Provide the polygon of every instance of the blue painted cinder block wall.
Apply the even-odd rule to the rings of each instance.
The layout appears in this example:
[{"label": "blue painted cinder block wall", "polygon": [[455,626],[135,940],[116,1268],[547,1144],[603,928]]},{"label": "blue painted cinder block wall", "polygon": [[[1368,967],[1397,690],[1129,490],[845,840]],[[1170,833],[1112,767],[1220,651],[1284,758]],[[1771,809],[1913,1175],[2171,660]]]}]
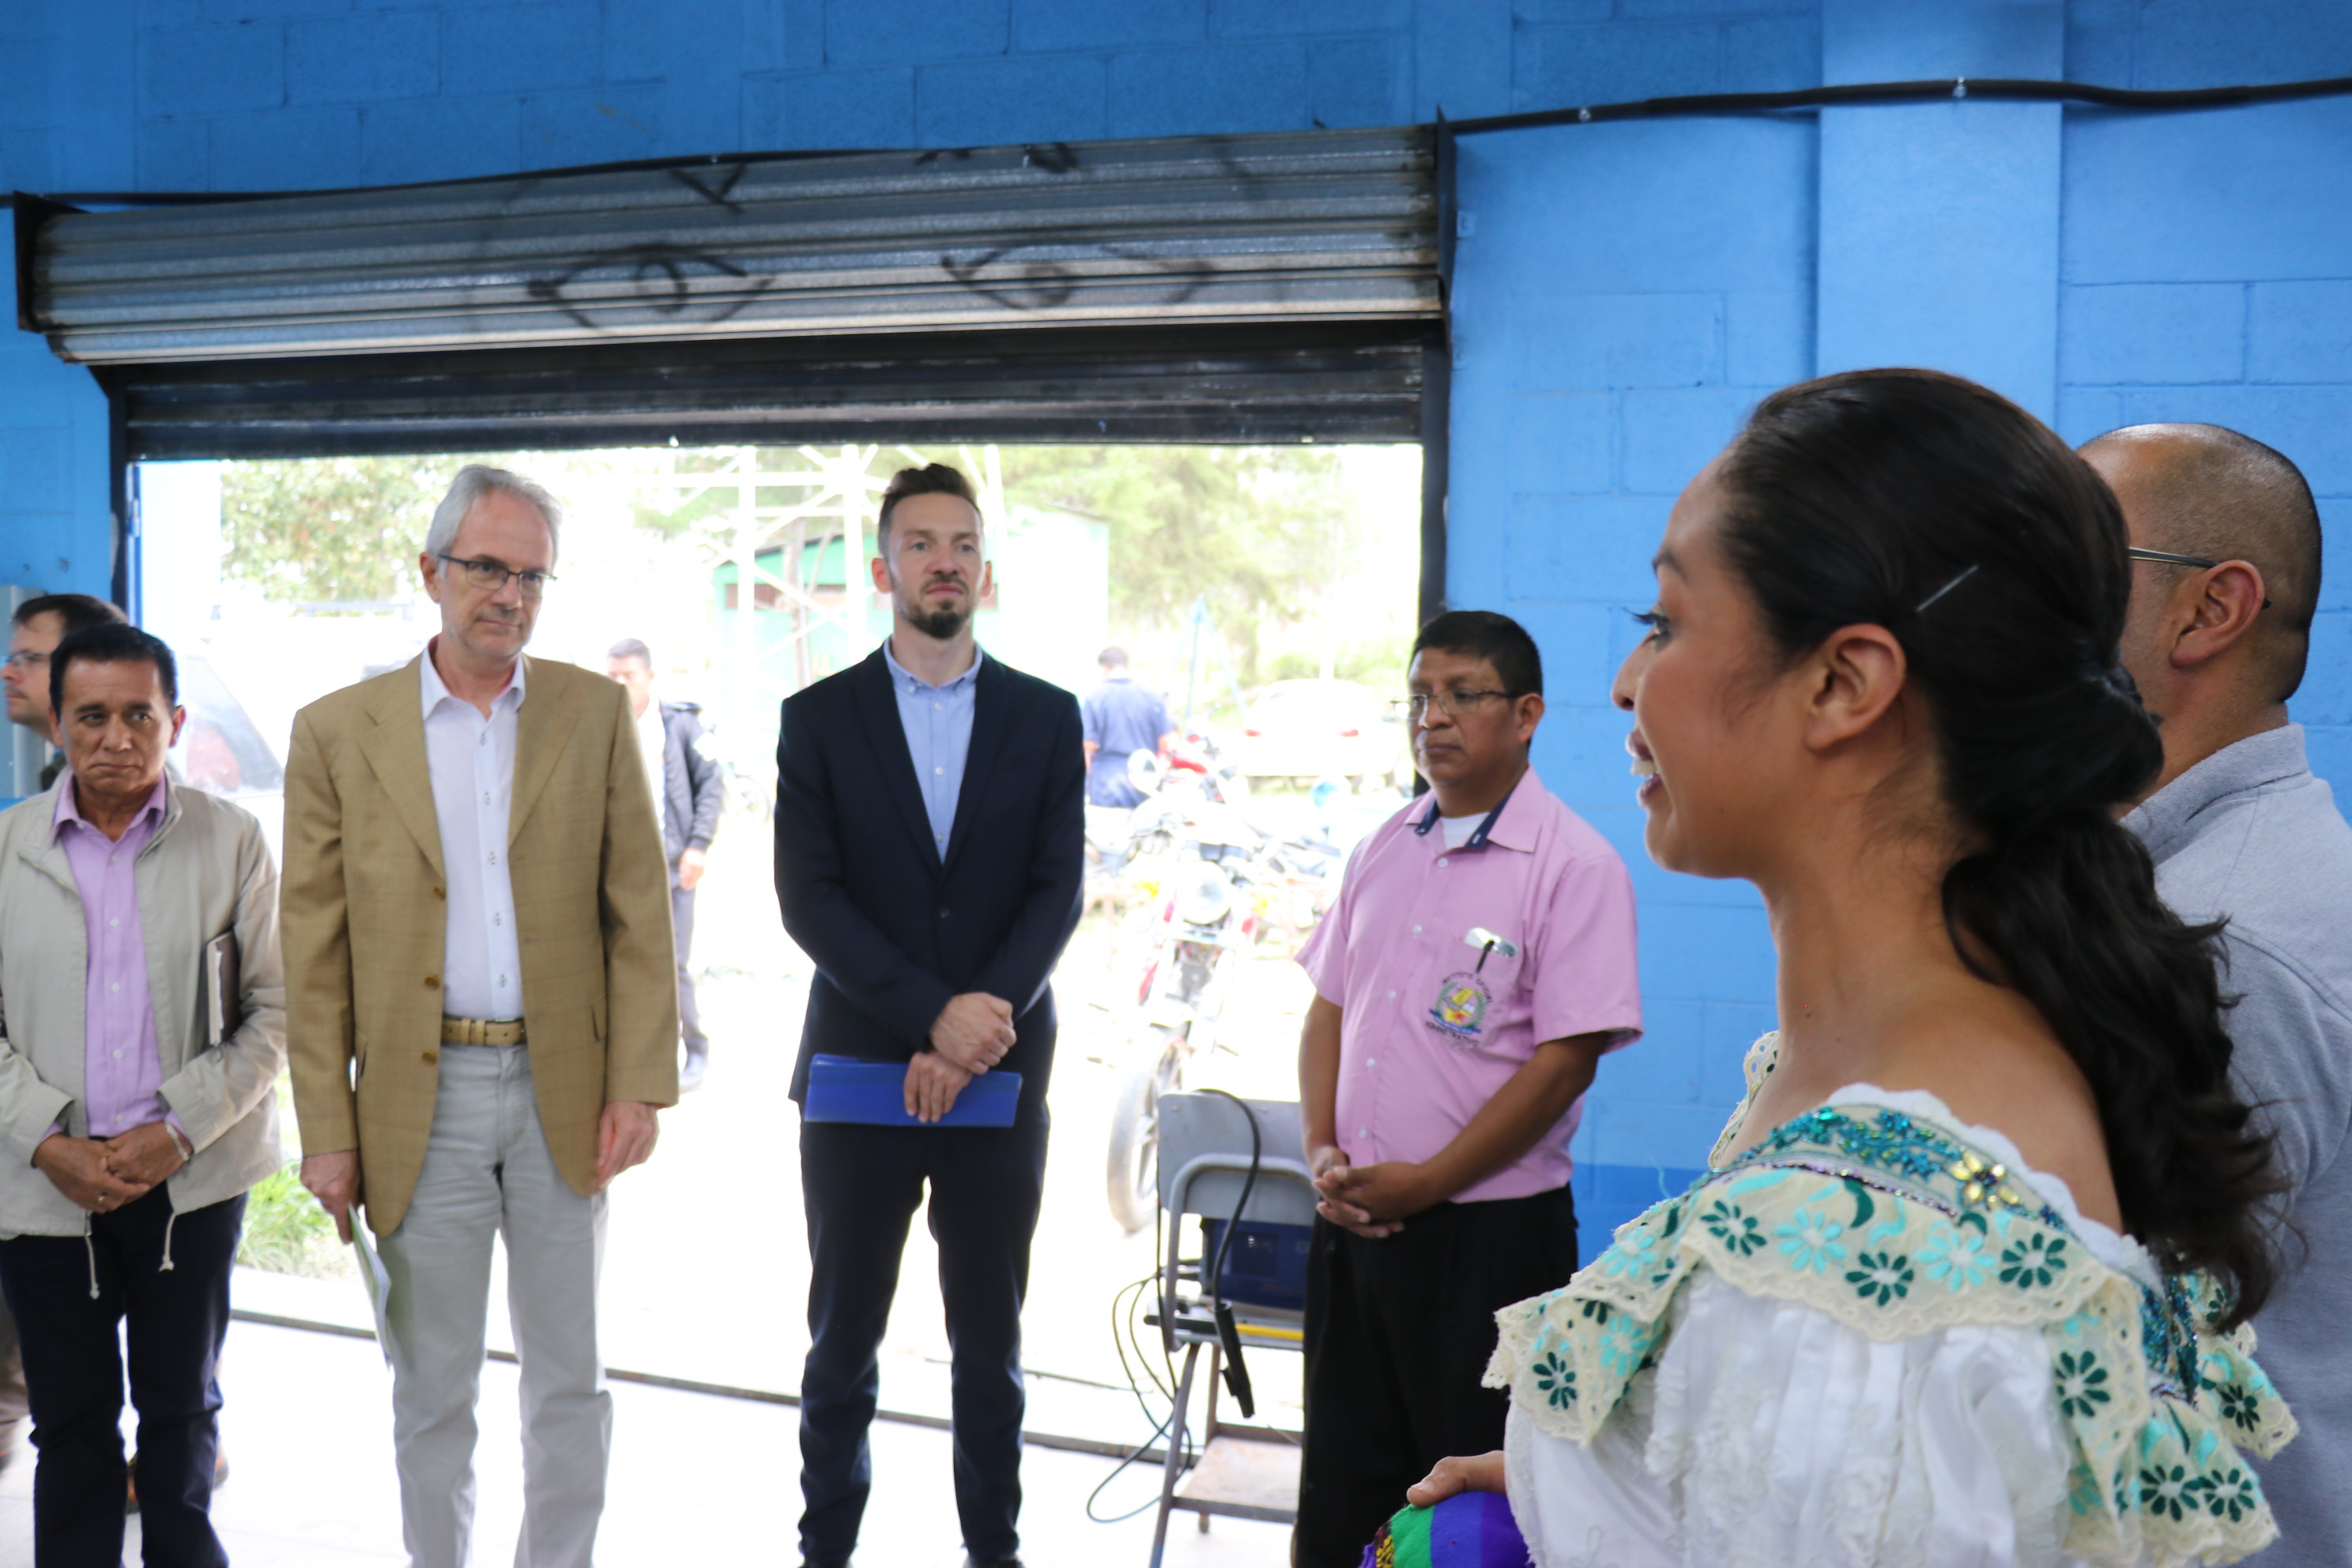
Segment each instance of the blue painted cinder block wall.
[{"label": "blue painted cinder block wall", "polygon": [[[1574,1150],[1587,1256],[1616,1223],[1688,1178],[1740,1092],[1744,1049],[1771,1021],[1771,953],[1760,907],[1748,889],[1661,873],[1646,862],[1607,680],[1635,636],[1626,611],[1648,603],[1648,560],[1674,496],[1765,390],[1809,374],[1883,363],[1934,365],[1986,380],[2081,441],[2122,423],[2192,418],[2229,424],[2280,447],[2309,474],[2330,531],[2326,590],[2305,686],[2294,703],[2321,774],[2352,784],[2352,100],[2159,115],[1976,101],[1840,110],[1811,117],[1571,126],[1465,139],[1460,166],[1449,593],[1455,603],[1504,608],[1534,626],[1546,649],[1550,707],[1536,757],[1549,784],[1609,835],[1635,870],[1649,1037],[1605,1062]],[[1815,13],[1822,81],[1967,76],[2052,77],[2149,89],[2352,73],[2352,10],[2322,3],[2214,5],[2107,0],[1980,5],[1825,0]]]},{"label": "blue painted cinder block wall", "polygon": [[[2352,773],[2352,100],[2156,115],[1977,102],[1568,127],[1469,138],[1462,143],[1449,595],[1523,617],[1544,644],[1552,710],[1537,745],[1542,775],[1620,845],[1640,889],[1650,1037],[1606,1064],[1577,1145],[1587,1247],[1697,1164],[1738,1090],[1738,1059],[1771,1018],[1771,952],[1752,895],[1650,868],[1605,688],[1650,591],[1646,562],[1673,496],[1765,390],[1820,371],[1885,362],[1932,364],[1986,379],[2081,439],[2128,420],[2215,418],[2281,446],[2310,473],[2334,533],[2312,674],[2295,705],[2323,775]],[[32,191],[271,190],[436,179],[653,155],[810,147],[920,146],[1387,123],[1675,94],[1953,75],[2056,77],[2152,89],[2352,74],[2352,11],[2332,0],[552,0],[510,5],[364,0],[0,0],[0,183]],[[104,405],[87,376],[16,332],[0,335],[0,580],[103,593],[110,574]]]}]

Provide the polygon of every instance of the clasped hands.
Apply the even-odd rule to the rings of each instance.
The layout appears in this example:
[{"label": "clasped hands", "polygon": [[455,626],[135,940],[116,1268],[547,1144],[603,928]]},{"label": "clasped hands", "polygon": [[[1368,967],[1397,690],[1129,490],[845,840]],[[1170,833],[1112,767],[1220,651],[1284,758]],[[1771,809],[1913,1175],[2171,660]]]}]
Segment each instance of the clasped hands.
[{"label": "clasped hands", "polygon": [[52,1133],[37,1147],[33,1162],[70,1201],[92,1213],[112,1212],[139,1198],[180,1169],[184,1161],[166,1122],[157,1121],[142,1125],[106,1141]]},{"label": "clasped hands", "polygon": [[949,1113],[964,1086],[999,1063],[1017,1042],[1012,1004],[988,994],[976,992],[953,995],[930,1026],[928,1049],[911,1058],[904,1082],[905,1109],[921,1123],[936,1122]]},{"label": "clasped hands", "polygon": [[1318,1196],[1318,1212],[1328,1220],[1366,1238],[1378,1239],[1402,1231],[1405,1219],[1433,1205],[1447,1194],[1432,1193],[1424,1166],[1412,1162],[1388,1161],[1360,1167],[1352,1165],[1345,1151],[1335,1145],[1322,1145],[1310,1152],[1309,1167]]}]

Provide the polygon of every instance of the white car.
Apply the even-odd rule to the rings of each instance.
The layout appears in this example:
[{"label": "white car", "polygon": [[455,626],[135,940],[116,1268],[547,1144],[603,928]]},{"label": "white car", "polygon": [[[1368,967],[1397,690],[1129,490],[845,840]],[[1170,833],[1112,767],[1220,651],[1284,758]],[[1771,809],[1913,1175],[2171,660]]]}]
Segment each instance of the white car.
[{"label": "white car", "polygon": [[181,781],[228,799],[259,819],[275,864],[282,864],[284,767],[236,697],[207,659],[199,655],[181,654],[176,659],[180,702],[186,711],[186,722],[167,760]]},{"label": "white car", "polygon": [[1287,778],[1305,785],[1325,777],[1344,778],[1360,790],[1367,782],[1401,780],[1411,770],[1402,722],[1390,715],[1389,704],[1370,688],[1348,679],[1297,679],[1274,682],[1259,689],[1249,703],[1242,732],[1233,750],[1239,772],[1254,779]]}]

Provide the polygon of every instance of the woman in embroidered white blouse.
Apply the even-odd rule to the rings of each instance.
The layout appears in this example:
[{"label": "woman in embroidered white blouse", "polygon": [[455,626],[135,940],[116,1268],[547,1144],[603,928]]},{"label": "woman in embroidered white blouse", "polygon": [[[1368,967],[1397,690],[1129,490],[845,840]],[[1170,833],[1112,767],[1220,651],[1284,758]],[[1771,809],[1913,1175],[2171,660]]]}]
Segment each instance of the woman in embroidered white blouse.
[{"label": "woman in embroidered white blouse", "polygon": [[1929,372],[1875,371],[1829,377],[1775,394],[1675,504],[1656,561],[1657,604],[1617,680],[1652,857],[1667,868],[1757,884],[1777,943],[1780,1030],[1750,1053],[1749,1091],[1699,1185],[1636,1220],[1567,1289],[1506,1310],[1491,1381],[1514,1398],[1507,1450],[1444,1463],[1411,1497],[1424,1506],[1465,1488],[1505,1490],[1538,1565],[1966,1565],[2232,1562],[2275,1534],[2243,1450],[2265,1455],[2293,1434],[2242,1325],[2271,1285],[2269,1152],[2231,1089],[2210,930],[2186,927],[2157,900],[2148,859],[2113,816],[2155,784],[2162,750],[2116,655],[2134,568],[2112,495],[2053,432],[1985,388]]}]

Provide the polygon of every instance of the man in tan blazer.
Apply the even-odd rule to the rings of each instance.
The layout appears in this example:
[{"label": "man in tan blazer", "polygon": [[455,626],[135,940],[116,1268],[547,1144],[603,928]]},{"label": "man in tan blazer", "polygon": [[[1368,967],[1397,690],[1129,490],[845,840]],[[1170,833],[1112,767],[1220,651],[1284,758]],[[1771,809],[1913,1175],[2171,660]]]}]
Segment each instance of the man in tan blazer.
[{"label": "man in tan blazer", "polygon": [[611,1426],[594,1320],[606,1184],[652,1152],[657,1109],[676,1102],[677,1028],[666,858],[625,692],[599,673],[522,656],[555,558],[561,510],[541,486],[500,469],[467,466],[435,514],[419,568],[442,613],[442,631],[410,666],[326,697],[298,714],[288,766],[283,930],[289,1043],[306,1184],[347,1236],[361,1204],[387,1271],[395,1444],[406,1545],[416,1568],[463,1568],[472,1520],[475,1414],[494,1237],[505,1237],[525,1426],[525,1506],[519,1568],[590,1568],[604,1491]]}]

